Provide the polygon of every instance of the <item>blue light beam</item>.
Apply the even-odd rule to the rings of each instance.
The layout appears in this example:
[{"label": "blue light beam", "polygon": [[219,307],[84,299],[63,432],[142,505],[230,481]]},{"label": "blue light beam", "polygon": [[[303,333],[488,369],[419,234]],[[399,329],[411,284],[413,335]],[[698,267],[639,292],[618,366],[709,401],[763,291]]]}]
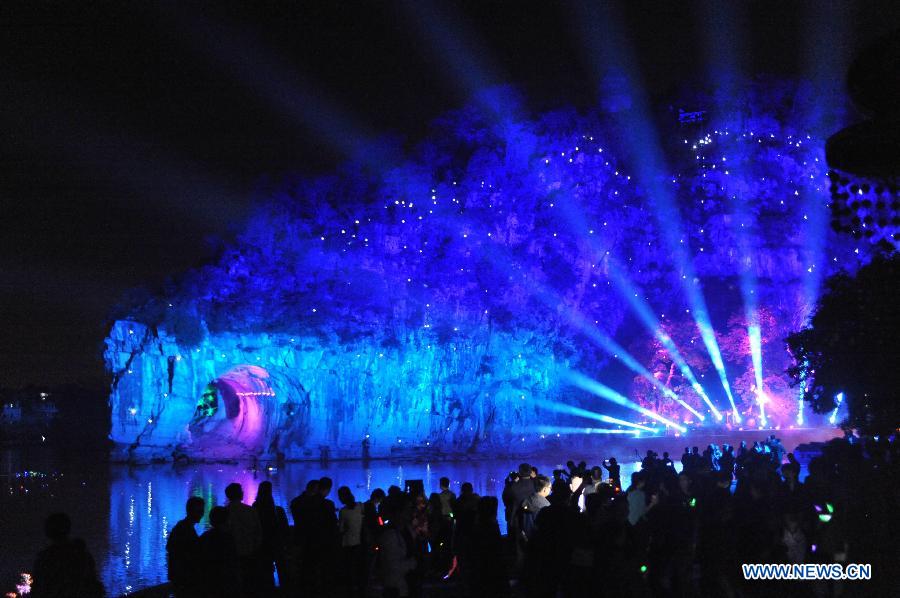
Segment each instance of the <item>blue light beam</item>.
[{"label": "blue light beam", "polygon": [[[720,421],[723,416],[715,406],[695,375],[688,365],[670,336],[663,330],[659,321],[652,312],[648,304],[641,299],[640,293],[622,273],[614,261],[610,259],[609,266],[609,274],[617,291],[629,304],[649,331],[662,343],[682,374],[688,380],[692,387],[707,405],[715,418]],[[695,410],[679,399],[675,399],[702,420],[705,418]]]},{"label": "blue light beam", "polygon": [[679,210],[673,194],[662,182],[661,173],[671,172],[665,164],[657,133],[652,128],[653,118],[645,94],[641,92],[640,71],[630,43],[622,34],[622,19],[615,5],[604,5],[603,14],[591,14],[587,7],[582,7],[586,12],[578,18],[590,51],[589,58],[597,73],[599,82],[604,71],[621,75],[621,84],[617,90],[631,110],[621,112],[625,145],[630,151],[637,173],[646,186],[647,194],[651,199],[661,235],[680,270],[683,288],[702,339],[730,403],[734,405],[733,396],[698,277],[683,240]]},{"label": "blue light beam", "polygon": [[548,435],[585,435],[608,434],[630,434],[636,436],[640,434],[640,430],[632,429],[617,429],[565,426],[559,427],[542,425],[538,425],[528,429],[533,433]]},{"label": "blue light beam", "polygon": [[[676,401],[698,417],[702,421],[704,417],[682,400],[670,389],[657,380],[649,370],[638,362],[628,351],[611,337],[600,329],[577,310],[569,309],[559,294],[536,281],[525,278],[521,272],[525,271],[506,248],[499,245],[499,241],[494,241],[493,244],[483,246],[483,254],[495,269],[511,277],[521,277],[527,292],[536,299],[565,319],[568,324],[594,342],[612,357],[645,379],[666,396]],[[458,226],[463,223],[474,228],[479,227],[477,223],[465,217],[447,219]]]},{"label": "blue light beam", "polygon": [[577,416],[609,424],[624,426],[637,430],[641,430],[651,432],[656,432],[659,430],[644,425],[631,422],[603,414],[570,405],[537,398],[531,398],[530,402],[540,408],[552,412]]},{"label": "blue light beam", "polygon": [[[599,244],[604,234],[581,237],[590,247],[595,259],[598,263],[606,262],[610,281],[637,314],[650,332],[664,345],[682,373],[691,383],[692,387],[708,405],[711,411],[719,421],[722,417],[668,335],[664,333],[648,304],[643,300],[628,278],[617,265],[614,259]],[[571,195],[567,195],[566,200],[558,202],[560,209],[553,212],[562,216],[563,224],[574,230],[587,230],[586,219],[578,204]],[[651,375],[651,382],[662,394],[678,403],[701,421],[705,421],[705,416],[681,399],[671,390]]]},{"label": "blue light beam", "polygon": [[687,428],[657,413],[647,409],[635,403],[616,391],[598,381],[578,372],[568,370],[561,373],[561,379],[581,389],[619,405],[638,412],[667,426],[673,427],[683,433],[687,432]]}]

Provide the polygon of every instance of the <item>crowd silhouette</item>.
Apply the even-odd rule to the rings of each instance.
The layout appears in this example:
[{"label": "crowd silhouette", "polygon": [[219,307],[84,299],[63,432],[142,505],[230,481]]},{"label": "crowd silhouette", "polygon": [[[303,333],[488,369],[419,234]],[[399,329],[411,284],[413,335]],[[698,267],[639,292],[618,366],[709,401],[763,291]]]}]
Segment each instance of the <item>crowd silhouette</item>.
[{"label": "crowd silhouette", "polygon": [[[289,506],[293,527],[284,508],[274,503],[271,481],[260,482],[253,505],[245,505],[243,487],[231,483],[225,488],[226,504],[209,509],[209,529],[199,536],[195,529],[208,506],[197,495],[187,499],[184,518],[170,531],[166,547],[171,592],[177,597],[310,596],[334,597],[369,596],[397,597],[446,596],[551,598],[601,594],[612,596],[766,596],[784,592],[788,582],[746,581],[740,563],[872,563],[873,582],[802,582],[788,586],[795,596],[881,595],[880,588],[896,587],[898,481],[898,445],[885,439],[837,439],[809,462],[807,480],[799,482],[800,464],[774,436],[753,445],[685,447],[679,472],[669,455],[647,451],[626,490],[622,488],[619,463],[612,457],[593,467],[573,461],[546,477],[525,462],[507,477],[501,498],[476,495],[470,482],[461,483],[457,497],[448,478],[441,478],[439,491],[426,496],[421,483],[375,490],[361,503],[346,485],[336,489],[340,508],[330,499],[334,483],[327,477],[310,481]],[[81,541],[69,539],[70,520],[58,513],[47,519],[48,548],[39,554],[34,570],[33,596],[101,596],[93,560]],[[498,515],[506,518],[507,537],[501,537]]]}]

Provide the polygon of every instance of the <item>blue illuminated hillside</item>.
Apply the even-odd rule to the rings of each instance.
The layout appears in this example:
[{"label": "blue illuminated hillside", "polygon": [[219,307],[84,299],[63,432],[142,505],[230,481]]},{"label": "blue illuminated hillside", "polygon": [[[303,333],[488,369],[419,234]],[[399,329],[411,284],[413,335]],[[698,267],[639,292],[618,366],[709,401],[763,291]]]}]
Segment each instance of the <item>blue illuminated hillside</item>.
[{"label": "blue illuminated hillside", "polygon": [[[788,358],[781,339],[800,326],[816,301],[819,281],[837,268],[854,269],[869,254],[865,246],[834,236],[827,228],[828,183],[821,144],[785,104],[789,88],[769,106],[748,100],[753,109],[682,125],[674,114],[663,133],[667,169],[642,180],[641,156],[625,150],[618,114],[565,111],[487,121],[470,108],[443,117],[406,161],[377,170],[349,165],[335,173],[287,186],[260,204],[238,237],[217,262],[187,274],[169,294],[132,309],[111,331],[106,358],[113,376],[113,439],[133,452],[156,456],[317,455],[321,444],[341,454],[357,454],[364,439],[372,453],[395,451],[403,443],[462,452],[543,442],[535,424],[597,425],[546,404],[574,405],[636,421],[644,419],[568,383],[574,371],[671,420],[695,422],[710,409],[665,345],[669,338],[719,411],[730,410],[686,291],[692,283],[703,292],[739,412],[752,421],[757,398],[741,284],[753,280],[767,395],[775,421],[794,421],[797,396],[783,375]],[[233,405],[229,415],[224,408],[202,410],[204,392],[210,404]],[[252,438],[237,438],[234,426],[256,429]],[[678,210],[661,210],[660,188]]]}]

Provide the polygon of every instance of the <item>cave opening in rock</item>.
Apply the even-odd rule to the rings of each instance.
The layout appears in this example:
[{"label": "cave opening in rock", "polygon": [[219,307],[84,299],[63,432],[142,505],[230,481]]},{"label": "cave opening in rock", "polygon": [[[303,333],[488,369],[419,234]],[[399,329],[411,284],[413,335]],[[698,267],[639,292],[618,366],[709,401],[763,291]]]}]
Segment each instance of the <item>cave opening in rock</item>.
[{"label": "cave opening in rock", "polygon": [[[269,383],[269,374],[265,369],[258,366],[240,365],[229,370],[209,383],[198,400],[191,427],[195,431],[199,431],[207,424],[219,420],[225,420],[231,422],[234,434],[241,437],[256,436],[263,428],[263,417],[266,402],[270,401],[276,395]],[[224,418],[218,415],[224,408]]]}]

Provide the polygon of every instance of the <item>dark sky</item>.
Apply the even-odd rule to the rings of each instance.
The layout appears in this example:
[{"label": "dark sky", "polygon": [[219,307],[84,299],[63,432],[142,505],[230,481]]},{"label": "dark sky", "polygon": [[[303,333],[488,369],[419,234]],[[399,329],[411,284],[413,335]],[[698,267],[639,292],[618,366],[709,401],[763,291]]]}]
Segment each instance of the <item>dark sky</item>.
[{"label": "dark sky", "polygon": [[[252,205],[253,190],[288,173],[316,173],[334,166],[355,135],[395,134],[414,141],[435,116],[466,101],[472,89],[491,82],[520,84],[536,107],[590,102],[593,74],[577,29],[575,4],[512,2],[432,3],[416,0],[407,3],[345,2],[149,3],[3,2],[0,11],[0,387],[79,382],[103,387],[102,344],[111,308],[127,289],[144,284],[156,289],[168,277],[212,258],[216,247]],[[715,5],[660,2],[627,2],[623,11],[624,32],[634,45],[648,90],[657,94],[709,71],[705,41],[710,31],[741,46],[737,56],[746,71],[805,76],[816,62],[844,64],[863,43],[900,24],[900,4],[892,2],[756,2],[735,6],[729,19],[713,12]]]}]

